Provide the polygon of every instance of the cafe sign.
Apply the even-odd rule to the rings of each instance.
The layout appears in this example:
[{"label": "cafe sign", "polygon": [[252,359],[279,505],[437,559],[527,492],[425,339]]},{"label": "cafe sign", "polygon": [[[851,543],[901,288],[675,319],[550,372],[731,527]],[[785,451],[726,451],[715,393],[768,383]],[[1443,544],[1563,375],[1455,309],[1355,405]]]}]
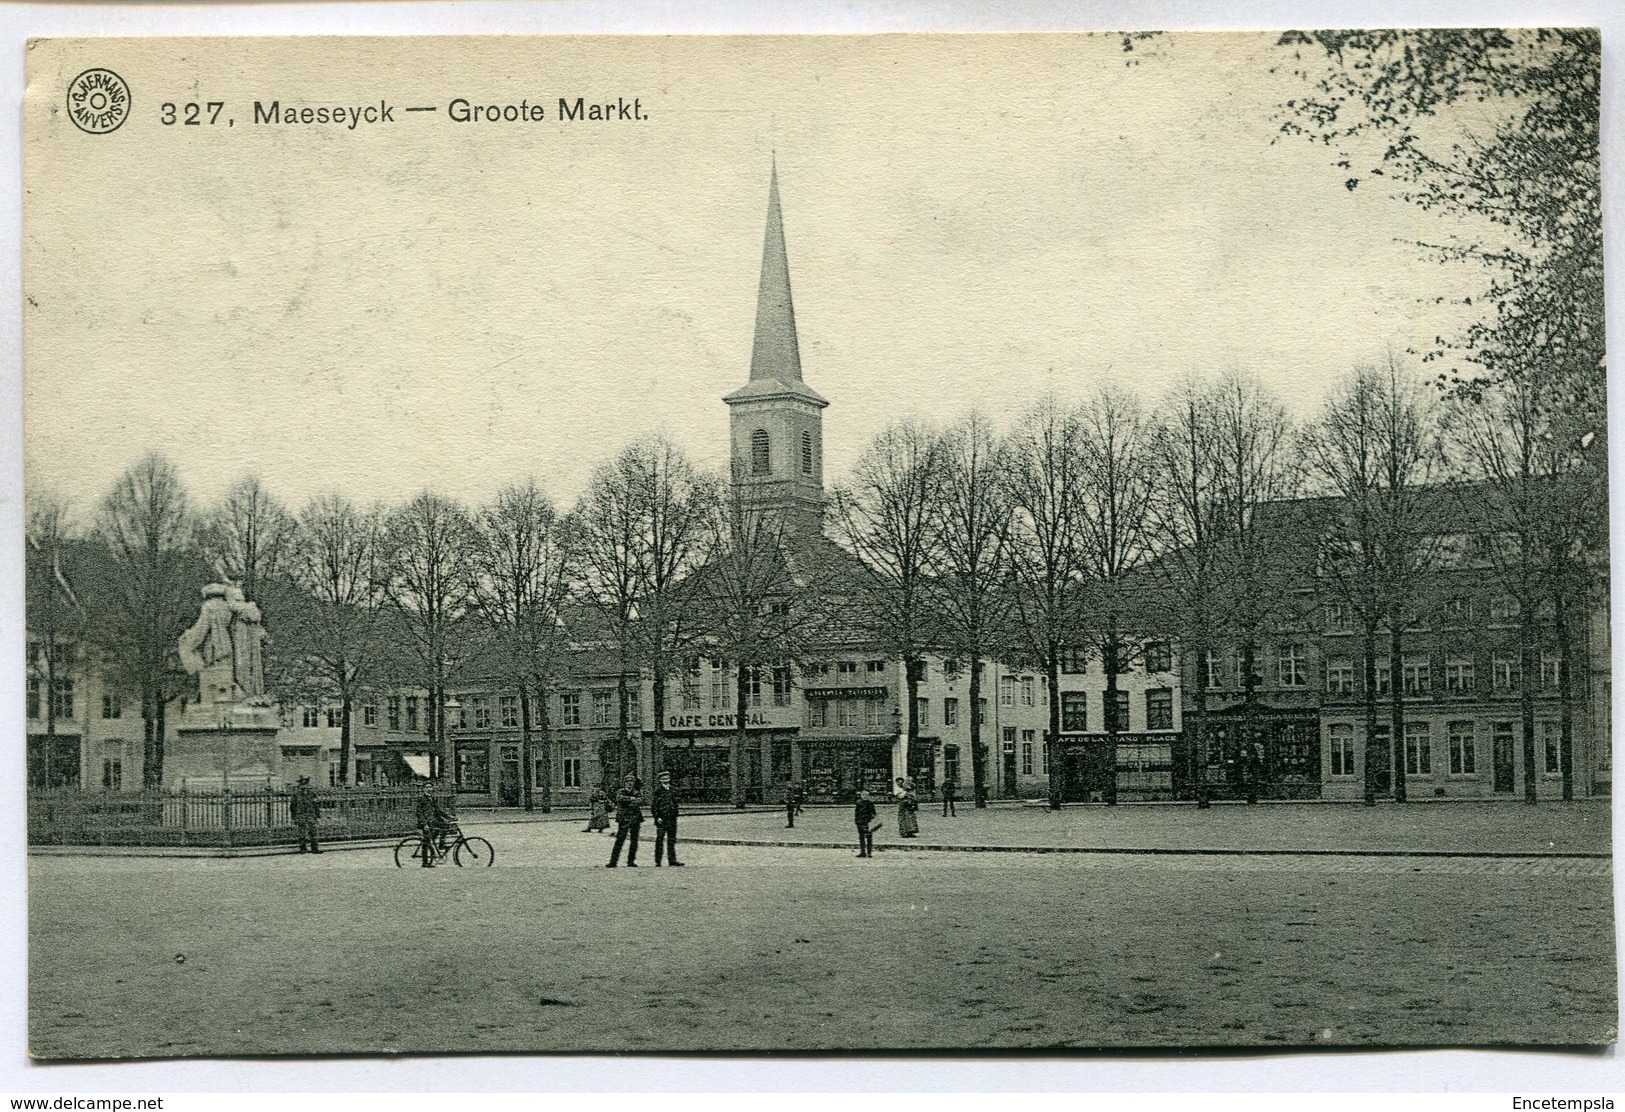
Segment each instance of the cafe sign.
[{"label": "cafe sign", "polygon": [[[705,714],[668,714],[667,729],[673,731],[729,730],[737,729],[737,716],[733,713],[709,713]],[[745,729],[764,729],[784,725],[771,719],[764,711],[751,711],[745,716]]]}]

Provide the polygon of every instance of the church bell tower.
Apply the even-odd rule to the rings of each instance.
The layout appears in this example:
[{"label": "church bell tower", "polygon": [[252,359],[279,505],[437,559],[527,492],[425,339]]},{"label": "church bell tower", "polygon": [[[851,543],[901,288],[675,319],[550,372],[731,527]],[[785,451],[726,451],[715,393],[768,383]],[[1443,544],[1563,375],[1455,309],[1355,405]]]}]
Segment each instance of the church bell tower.
[{"label": "church bell tower", "polygon": [[804,382],[802,378],[775,164],[771,177],[762,267],[749,382],[723,399],[730,408],[732,478],[736,489],[751,507],[784,514],[791,529],[817,534],[822,528],[824,502],[821,410],[830,403]]}]

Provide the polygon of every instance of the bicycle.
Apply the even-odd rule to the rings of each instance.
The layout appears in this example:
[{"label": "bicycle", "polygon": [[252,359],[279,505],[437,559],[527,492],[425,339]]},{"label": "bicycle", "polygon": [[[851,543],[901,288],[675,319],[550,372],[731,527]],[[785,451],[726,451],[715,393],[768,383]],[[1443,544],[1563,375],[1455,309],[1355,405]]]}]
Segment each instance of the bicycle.
[{"label": "bicycle", "polygon": [[494,849],[489,841],[478,835],[466,836],[457,824],[453,823],[439,831],[428,843],[420,833],[402,839],[395,847],[394,859],[398,868],[414,862],[421,866],[425,845],[434,854],[433,864],[442,864],[449,855],[457,867],[490,867],[494,861]]}]

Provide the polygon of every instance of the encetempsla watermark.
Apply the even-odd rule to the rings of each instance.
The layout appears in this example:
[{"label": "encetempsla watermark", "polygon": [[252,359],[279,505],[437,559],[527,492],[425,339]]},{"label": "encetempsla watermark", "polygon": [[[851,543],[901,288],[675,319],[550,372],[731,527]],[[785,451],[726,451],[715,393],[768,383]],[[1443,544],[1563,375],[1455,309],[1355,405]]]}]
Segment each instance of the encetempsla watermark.
[{"label": "encetempsla watermark", "polygon": [[1572,1098],[1568,1097],[1537,1097],[1513,1096],[1512,1103],[1513,1112],[1608,1112],[1615,1107],[1613,1099],[1605,1097]]}]

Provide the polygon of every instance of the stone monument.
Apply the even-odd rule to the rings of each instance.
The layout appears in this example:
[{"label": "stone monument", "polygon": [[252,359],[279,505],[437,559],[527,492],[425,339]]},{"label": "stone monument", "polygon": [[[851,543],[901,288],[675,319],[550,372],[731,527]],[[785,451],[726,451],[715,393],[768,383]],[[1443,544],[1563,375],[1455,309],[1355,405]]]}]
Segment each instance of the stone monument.
[{"label": "stone monument", "polygon": [[199,617],[179,638],[178,649],[182,666],[199,680],[196,700],[188,700],[177,731],[179,743],[165,759],[165,777],[169,787],[193,789],[281,786],[281,756],[277,741],[280,717],[265,692],[262,647],[265,635],[258,604],[246,601],[239,585],[213,582],[203,587]]}]

